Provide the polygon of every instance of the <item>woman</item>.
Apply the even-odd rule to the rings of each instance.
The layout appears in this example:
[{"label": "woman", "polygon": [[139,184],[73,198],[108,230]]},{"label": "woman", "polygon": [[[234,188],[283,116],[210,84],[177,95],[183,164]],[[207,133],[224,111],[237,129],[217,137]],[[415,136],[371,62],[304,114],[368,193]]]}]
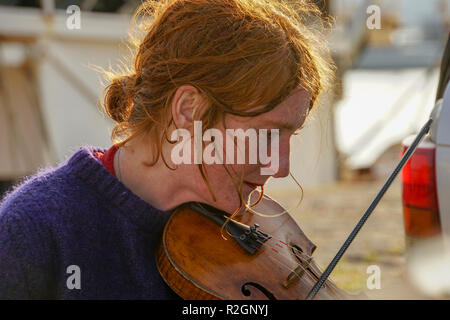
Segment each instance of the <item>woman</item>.
[{"label": "woman", "polygon": [[[268,0],[167,0],[145,2],[134,16],[144,32],[138,42],[132,70],[121,74],[110,74],[112,83],[105,89],[104,106],[107,114],[118,123],[113,132],[114,146],[107,151],[93,147],[82,147],[67,161],[56,168],[45,169],[29,179],[4,198],[0,213],[0,298],[83,299],[168,299],[176,297],[159,275],[154,260],[155,250],[165,223],[173,209],[184,203],[194,201],[205,203],[233,214],[245,207],[249,194],[258,187],[262,187],[269,177],[286,177],[289,173],[289,139],[303,124],[330,72],[329,64],[322,58],[324,42],[301,21],[320,22],[320,11],[308,3],[301,3],[294,6]],[[273,145],[265,159],[250,163],[254,150],[239,148],[233,137],[231,146],[220,145],[228,134],[229,130],[244,134],[256,132],[260,141]],[[181,136],[187,132],[194,138],[182,141]],[[245,162],[238,161],[239,155],[245,155]]]}]

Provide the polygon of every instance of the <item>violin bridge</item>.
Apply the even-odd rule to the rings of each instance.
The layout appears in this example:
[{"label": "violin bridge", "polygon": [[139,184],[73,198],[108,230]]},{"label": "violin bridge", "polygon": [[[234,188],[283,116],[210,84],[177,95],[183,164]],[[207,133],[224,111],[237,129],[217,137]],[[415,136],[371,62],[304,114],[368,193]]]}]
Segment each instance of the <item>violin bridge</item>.
[{"label": "violin bridge", "polygon": [[290,273],[286,279],[283,283],[283,287],[287,288],[291,285],[296,282],[300,279],[302,278],[310,263],[312,259],[313,258],[308,258],[304,259],[301,259],[301,263],[292,271]]}]

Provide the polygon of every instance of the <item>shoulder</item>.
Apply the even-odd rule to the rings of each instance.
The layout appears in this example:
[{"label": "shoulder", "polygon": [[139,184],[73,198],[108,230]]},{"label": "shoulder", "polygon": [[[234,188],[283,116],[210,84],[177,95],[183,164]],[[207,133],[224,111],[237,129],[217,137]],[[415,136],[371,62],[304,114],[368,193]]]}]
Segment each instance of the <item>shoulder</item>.
[{"label": "shoulder", "polygon": [[52,206],[56,206],[52,197],[57,188],[55,184],[58,179],[57,169],[47,168],[32,176],[27,178],[5,197],[0,205],[0,277],[5,280],[0,282],[0,298],[27,299],[33,297],[39,298],[46,297],[51,290],[50,285],[50,279],[54,269],[54,261],[55,249],[51,227]]},{"label": "shoulder", "polygon": [[[0,224],[13,221],[21,221],[24,223],[32,221],[47,224],[59,213],[72,210],[65,210],[78,205],[79,201],[93,195],[88,186],[77,174],[77,170],[83,170],[77,167],[86,165],[81,159],[96,148],[83,147],[78,150],[68,159],[56,167],[50,167],[42,169],[34,175],[26,178],[4,197],[0,204]],[[97,166],[101,167],[100,162]],[[91,161],[97,161],[92,158]]]}]

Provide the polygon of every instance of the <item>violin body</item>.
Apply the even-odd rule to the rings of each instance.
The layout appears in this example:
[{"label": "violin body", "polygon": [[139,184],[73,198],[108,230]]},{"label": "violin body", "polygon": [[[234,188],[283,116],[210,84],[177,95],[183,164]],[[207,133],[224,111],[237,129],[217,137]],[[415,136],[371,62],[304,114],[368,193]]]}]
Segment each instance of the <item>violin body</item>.
[{"label": "violin body", "polygon": [[[263,231],[263,241],[257,240],[253,253],[245,250],[236,237],[224,232],[225,240],[221,233],[221,226],[216,222],[188,206],[182,206],[173,212],[165,227],[162,239],[157,252],[157,265],[160,273],[168,285],[181,297],[189,300],[218,299],[223,300],[304,299],[317,281],[321,273],[311,257],[316,247],[306,236],[288,213],[273,217],[265,217],[249,212],[237,216],[238,226],[255,226]],[[347,295],[328,279],[317,295],[315,299],[346,299]],[[269,198],[265,198],[253,209],[258,212],[284,212],[283,208],[277,203]],[[247,229],[239,238],[244,238],[256,228]]]}]

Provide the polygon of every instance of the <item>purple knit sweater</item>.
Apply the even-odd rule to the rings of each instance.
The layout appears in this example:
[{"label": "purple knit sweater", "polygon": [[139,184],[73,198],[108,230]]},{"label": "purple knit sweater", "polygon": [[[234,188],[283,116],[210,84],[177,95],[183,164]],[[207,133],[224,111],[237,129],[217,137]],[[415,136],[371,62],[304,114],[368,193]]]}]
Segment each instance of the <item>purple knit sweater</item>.
[{"label": "purple knit sweater", "polygon": [[1,201],[0,208],[0,299],[172,299],[177,297],[164,282],[157,270],[154,257],[156,248],[166,221],[170,213],[156,209],[133,193],[106,170],[104,166],[94,157],[93,152],[106,150],[92,147],[82,147],[68,160],[57,168],[49,168],[41,171],[18,186]]}]

